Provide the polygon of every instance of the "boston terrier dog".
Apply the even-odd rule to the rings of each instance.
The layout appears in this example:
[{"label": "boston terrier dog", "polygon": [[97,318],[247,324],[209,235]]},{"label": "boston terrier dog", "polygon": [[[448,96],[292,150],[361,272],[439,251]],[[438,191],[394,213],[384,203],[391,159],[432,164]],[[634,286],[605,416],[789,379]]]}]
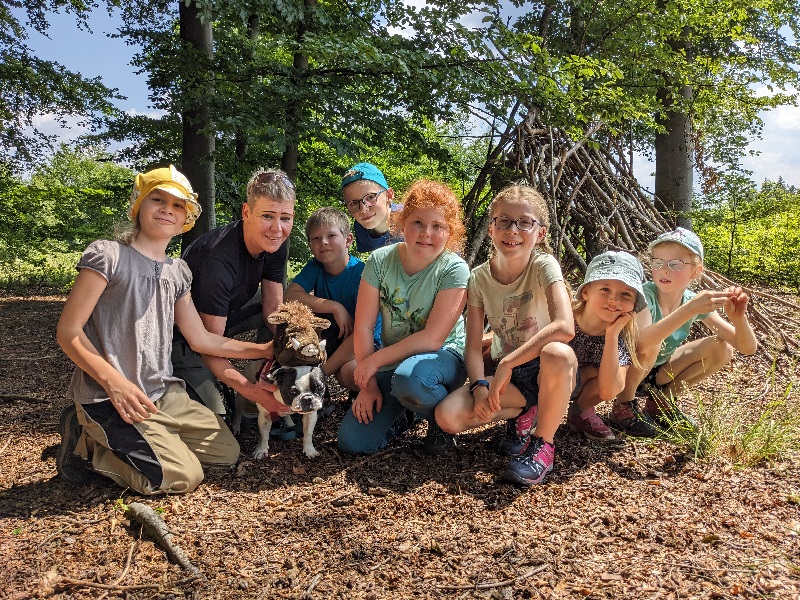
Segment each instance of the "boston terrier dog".
[{"label": "boston terrier dog", "polygon": [[[290,367],[280,366],[268,360],[262,367],[258,375],[259,380],[271,382],[279,387],[274,394],[275,398],[286,405],[286,411],[279,413],[284,419],[284,423],[290,427],[295,426],[290,414],[296,413],[302,414],[303,434],[303,453],[310,458],[316,457],[319,453],[314,447],[312,441],[313,432],[317,421],[317,411],[322,407],[326,389],[325,376],[320,366],[300,366]],[[253,455],[256,460],[268,458],[269,438],[272,422],[270,413],[258,404],[258,426],[260,434],[260,441]]]}]

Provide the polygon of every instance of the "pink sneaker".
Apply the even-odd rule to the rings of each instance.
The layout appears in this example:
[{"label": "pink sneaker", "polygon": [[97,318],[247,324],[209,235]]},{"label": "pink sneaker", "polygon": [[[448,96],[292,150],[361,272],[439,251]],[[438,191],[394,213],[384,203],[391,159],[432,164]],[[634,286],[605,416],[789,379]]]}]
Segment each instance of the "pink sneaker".
[{"label": "pink sneaker", "polygon": [[567,419],[568,424],[577,431],[581,432],[589,439],[600,441],[607,441],[615,439],[614,434],[597,414],[593,407],[582,412],[570,414]]},{"label": "pink sneaker", "polygon": [[514,418],[507,420],[505,436],[501,441],[499,446],[499,450],[501,454],[512,457],[519,456],[526,448],[531,438],[531,432],[536,427],[538,406],[534,405],[527,410]]}]

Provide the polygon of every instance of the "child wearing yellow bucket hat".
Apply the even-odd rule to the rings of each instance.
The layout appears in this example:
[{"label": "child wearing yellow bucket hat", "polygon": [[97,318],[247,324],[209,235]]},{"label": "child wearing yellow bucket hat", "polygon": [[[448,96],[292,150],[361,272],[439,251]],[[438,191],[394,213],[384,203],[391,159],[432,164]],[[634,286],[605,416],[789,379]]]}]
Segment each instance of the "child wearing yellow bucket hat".
[{"label": "child wearing yellow bucket hat", "polygon": [[230,466],[237,461],[240,446],[221,419],[206,407],[188,397],[184,382],[173,374],[171,356],[173,325],[177,325],[192,348],[202,353],[242,359],[270,358],[273,354],[271,345],[235,341],[206,331],[191,298],[191,271],[184,261],[165,254],[171,238],[192,227],[201,210],[189,181],[173,165],[136,175],[129,211],[134,230],[118,241],[101,240],[91,243],[77,263],[78,275],[57,326],[57,341],[76,366],[67,394],[73,403],[62,412],[59,423],[62,441],[56,457],[56,468],[61,478],[76,484],[86,483],[97,473],[141,494],[181,493],[193,490],[203,478],[204,465]]}]

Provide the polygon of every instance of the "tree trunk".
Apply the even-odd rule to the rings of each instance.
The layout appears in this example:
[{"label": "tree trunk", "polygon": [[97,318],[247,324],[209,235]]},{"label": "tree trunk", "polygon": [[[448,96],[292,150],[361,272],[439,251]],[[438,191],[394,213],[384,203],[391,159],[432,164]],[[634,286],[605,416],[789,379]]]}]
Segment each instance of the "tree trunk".
[{"label": "tree trunk", "polygon": [[[296,95],[294,101],[290,101],[287,107],[286,113],[285,136],[286,144],[281,163],[281,167],[292,181],[296,181],[299,158],[299,144],[305,107],[303,101],[306,74],[309,63],[308,55],[299,51],[294,54],[291,83]],[[313,14],[312,10],[317,4],[316,0],[304,0],[304,18],[298,25],[297,32],[295,38],[298,45],[302,45],[305,34],[312,29]]]},{"label": "tree trunk", "polygon": [[[655,143],[656,171],[655,180],[655,194],[660,203],[659,210],[674,215],[676,223],[682,227],[691,228],[691,220],[689,216],[692,206],[694,154],[693,150],[691,117],[683,110],[674,111],[669,109],[673,103],[666,88],[658,91],[659,100],[665,108],[665,112],[658,116],[658,122],[666,128],[665,134],[656,134]],[[684,100],[690,100],[693,92],[691,86],[683,86],[680,91]]]},{"label": "tree trunk", "polygon": [[[192,72],[193,76],[186,80],[182,116],[183,133],[182,144],[182,162],[181,169],[191,183],[203,210],[202,214],[192,230],[184,234],[182,243],[184,247],[198,237],[216,226],[215,205],[214,163],[215,138],[207,99],[213,91],[207,69],[199,68],[201,63],[196,63]],[[210,66],[213,58],[213,37],[211,19],[206,19],[205,23],[200,19],[202,8],[193,2],[188,6],[183,2],[179,2],[180,37],[188,56],[202,57],[202,62]]]}]

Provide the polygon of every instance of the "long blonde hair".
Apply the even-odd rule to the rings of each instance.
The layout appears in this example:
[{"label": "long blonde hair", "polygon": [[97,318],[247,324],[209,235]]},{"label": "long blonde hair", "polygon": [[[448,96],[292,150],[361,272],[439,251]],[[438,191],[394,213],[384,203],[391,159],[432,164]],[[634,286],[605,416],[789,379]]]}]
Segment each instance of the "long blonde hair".
[{"label": "long blonde hair", "polygon": [[[637,357],[636,348],[639,333],[636,318],[636,313],[625,326],[622,331],[622,337],[626,347],[631,357],[632,365],[641,370],[642,366]],[[582,296],[572,301],[573,314],[576,318],[584,312],[587,302]],[[586,289],[595,282],[590,282],[583,288]]]}]

